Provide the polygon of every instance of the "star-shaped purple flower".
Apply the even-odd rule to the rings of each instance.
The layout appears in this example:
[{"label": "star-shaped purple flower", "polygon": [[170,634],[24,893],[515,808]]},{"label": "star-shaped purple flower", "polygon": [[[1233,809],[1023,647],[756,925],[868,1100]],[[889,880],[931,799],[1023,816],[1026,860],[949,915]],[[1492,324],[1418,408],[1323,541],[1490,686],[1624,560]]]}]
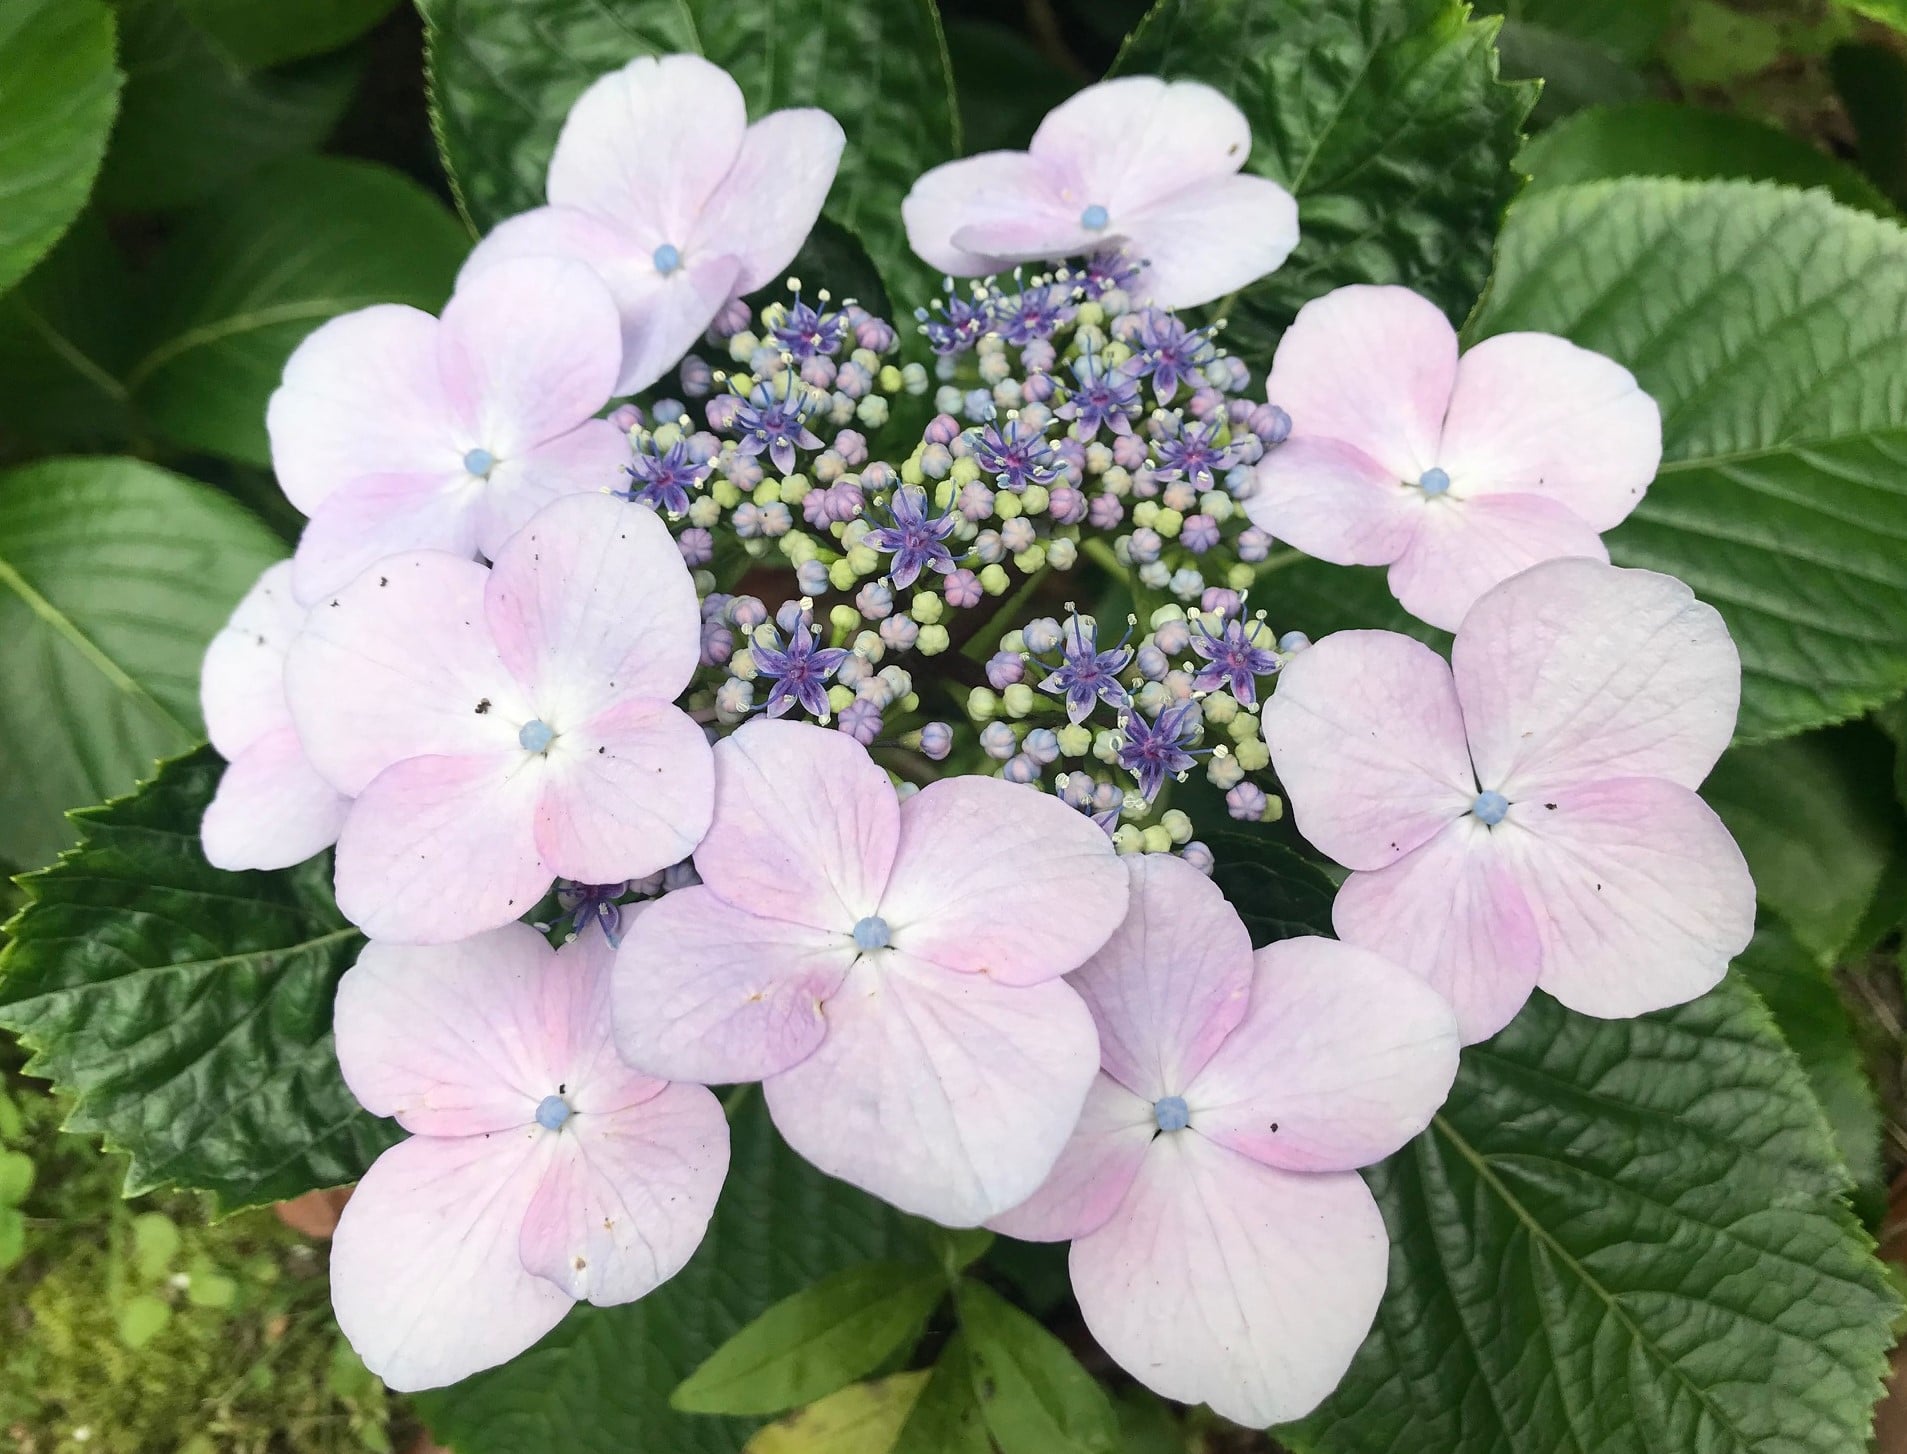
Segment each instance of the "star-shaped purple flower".
[{"label": "star-shaped purple flower", "polygon": [[843,648],[824,648],[819,645],[819,634],[805,615],[790,632],[786,647],[780,646],[780,637],[773,627],[762,626],[753,638],[752,656],[759,675],[774,681],[763,707],[768,717],[781,717],[798,704],[819,721],[826,721],[829,715],[826,683],[851,653]]},{"label": "star-shaped purple flower", "polygon": [[743,455],[756,456],[766,451],[777,470],[786,475],[794,469],[796,449],[821,450],[824,442],[809,430],[806,422],[818,408],[811,389],[791,371],[780,374],[779,382],[765,381],[755,384],[736,411],[734,424],[740,435],[736,448]]},{"label": "star-shaped purple flower", "polygon": [[1156,309],[1147,309],[1142,316],[1139,333],[1139,351],[1135,356],[1136,370],[1142,376],[1150,375],[1157,400],[1167,403],[1176,395],[1180,381],[1194,375],[1216,356],[1216,350],[1208,334],[1202,330],[1189,329],[1173,314]]},{"label": "star-shaped purple flower", "polygon": [[797,297],[782,323],[773,330],[774,339],[797,360],[832,356],[838,352],[846,336],[847,322],[840,314],[819,311]]},{"label": "star-shaped purple flower", "polygon": [[896,490],[889,507],[891,524],[870,529],[861,542],[879,552],[893,556],[888,575],[894,589],[906,588],[915,582],[924,568],[944,574],[954,570],[953,556],[944,543],[959,522],[951,510],[929,517],[925,492],[912,486]]},{"label": "star-shaped purple flower", "polygon": [[1042,432],[1023,428],[1019,417],[1009,417],[1004,430],[996,423],[989,423],[971,440],[972,456],[984,471],[997,477],[1000,486],[1016,494],[1022,493],[1028,484],[1048,485],[1060,477],[1062,470],[1051,445]]},{"label": "star-shaped purple flower", "polygon": [[1200,669],[1193,680],[1196,690],[1213,690],[1225,685],[1242,705],[1253,706],[1257,701],[1256,678],[1273,674],[1279,668],[1279,659],[1274,651],[1254,644],[1246,622],[1236,617],[1225,622],[1221,631],[1214,634],[1201,618],[1191,638],[1192,649],[1209,664]]},{"label": "star-shaped purple flower", "polygon": [[951,292],[944,300],[936,300],[934,306],[941,316],[932,318],[926,308],[918,308],[915,315],[930,346],[937,355],[947,356],[962,353],[971,348],[988,329],[991,320],[985,306]]},{"label": "star-shaped purple flower", "polygon": [[653,436],[646,436],[635,448],[634,459],[625,469],[633,485],[621,494],[630,500],[675,514],[685,514],[690,506],[690,494],[702,485],[712,469],[711,461],[698,461],[684,440],[678,438],[664,450],[657,450]]},{"label": "star-shaped purple flower", "polygon": [[1188,421],[1180,414],[1162,427],[1156,446],[1158,465],[1153,472],[1156,479],[1167,481],[1183,477],[1200,489],[1215,489],[1217,475],[1235,463],[1232,449],[1217,443],[1222,421],[1218,419]]},{"label": "star-shaped purple flower", "polygon": [[1008,343],[1020,345],[1048,337],[1071,320],[1076,312],[1073,289],[1068,285],[1046,283],[1029,286],[1018,294],[1000,300],[993,309],[993,324]]},{"label": "star-shaped purple flower", "polygon": [[576,939],[591,922],[600,928],[606,942],[613,949],[620,946],[622,914],[618,900],[629,890],[630,884],[627,880],[605,884],[559,883],[556,889],[557,901],[568,924],[567,940]]},{"label": "star-shaped purple flower", "polygon": [[1136,710],[1124,719],[1121,726],[1127,740],[1117,753],[1117,761],[1135,776],[1142,794],[1149,801],[1156,797],[1167,776],[1184,772],[1194,764],[1194,755],[1187,747],[1201,720],[1195,703],[1187,701],[1168,706],[1150,723]]},{"label": "star-shaped purple flower", "polygon": [[1131,661],[1133,654],[1123,638],[1117,646],[1103,651],[1098,648],[1096,624],[1078,616],[1069,617],[1058,664],[1037,663],[1049,673],[1040,684],[1040,690],[1066,699],[1069,720],[1077,725],[1091,713],[1096,702],[1102,700],[1120,711],[1129,707],[1132,698],[1118,677]]},{"label": "star-shaped purple flower", "polygon": [[1137,379],[1121,366],[1106,363],[1098,353],[1089,350],[1072,364],[1076,385],[1067,401],[1054,411],[1057,417],[1071,421],[1079,438],[1088,441],[1096,439],[1103,424],[1116,435],[1131,433],[1131,420],[1138,417],[1143,408]]}]

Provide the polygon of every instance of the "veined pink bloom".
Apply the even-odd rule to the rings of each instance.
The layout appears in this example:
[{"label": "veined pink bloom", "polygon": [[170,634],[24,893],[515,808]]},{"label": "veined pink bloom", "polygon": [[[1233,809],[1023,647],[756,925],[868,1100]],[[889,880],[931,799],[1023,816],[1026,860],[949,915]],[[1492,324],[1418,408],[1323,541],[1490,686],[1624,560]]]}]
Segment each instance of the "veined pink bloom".
[{"label": "veined pink bloom", "polygon": [[1484,591],[1531,565],[1560,556],[1608,560],[1600,535],[1629,516],[1654,478],[1661,456],[1660,411],[1627,369],[1604,357],[1547,333],[1507,333],[1486,340],[1459,357],[1457,334],[1434,303],[1402,287],[1344,287],[1306,305],[1279,344],[1267,386],[1267,398],[1290,416],[1291,437],[1264,455],[1246,508],[1254,523],[1309,555],[1341,565],[1389,566],[1389,586],[1407,611],[1433,625],[1453,631]]},{"label": "veined pink bloom", "polygon": [[559,877],[594,885],[646,876],[685,858],[707,829],[713,796],[712,756],[702,729],[674,704],[699,661],[700,613],[692,581],[667,528],[653,510],[604,495],[576,495],[549,506],[503,547],[492,569],[440,552],[390,556],[316,607],[288,662],[287,695],[301,739],[316,768],[354,801],[338,843],[335,886],[341,911],[374,938],[439,944],[506,923],[528,911]]},{"label": "veined pink bloom", "polygon": [[1105,833],[1056,798],[992,778],[941,779],[901,802],[883,769],[849,735],[805,724],[758,720],[717,744],[715,821],[694,856],[703,885],[668,894],[627,932],[620,951],[615,999],[617,1045],[630,1064],[671,1078],[717,1083],[762,1079],[768,1109],[788,1143],[817,1166],[910,1211],[952,1225],[973,1225],[1026,1197],[1043,1179],[1070,1133],[1099,1060],[1090,1014],[1061,976],[1101,946],[1125,910],[1126,877]]},{"label": "veined pink bloom", "polygon": [[1093,1010],[1103,1061],[1076,1131],[1046,1184],[1029,1200],[988,1223],[1013,1237],[1071,1241],[1071,1283],[1092,1336],[1127,1371],[1158,1393],[1257,1428],[1306,1414],[1337,1385],[1371,1325],[1386,1283],[1389,1248],[1383,1217],[1356,1169],[1384,1158],[1423,1130],[1448,1093],[1458,1066],[1457,1028],[1447,1004],[1408,972],[1371,953],[1323,938],[1292,938],[1253,953],[1245,928],[1218,888],[1194,867],[1165,854],[1131,857],[1132,903],[1125,924],[1071,980]]},{"label": "veined pink bloom", "polygon": [[1263,721],[1272,759],[1304,836],[1353,872],[1335,900],[1338,935],[1413,968],[1455,1004],[1466,1043],[1483,1040],[1509,1022],[1537,986],[1578,1012],[1608,1018],[1630,1017],[1698,997],[1714,985],[1753,933],[1754,883],[1730,832],[1694,791],[1731,739],[1739,700],[1740,660],[1720,616],[1673,577],[1581,559],[1538,565],[1486,593],[1463,620],[1449,664],[1414,639],[1376,630],[1335,633],[1286,662]]},{"label": "veined pink bloom", "polygon": [[624,355],[615,393],[632,394],[659,379],[715,320],[727,301],[779,279],[809,235],[832,183],[845,138],[839,124],[824,111],[808,108],[776,111],[749,126],[742,91],[724,70],[697,56],[641,57],[590,85],[569,112],[549,167],[546,206],[504,221],[481,242],[464,267],[468,279],[505,258],[554,255],[578,259],[595,269],[615,296],[622,320]]},{"label": "veined pink bloom", "polygon": [[360,1181],[335,1230],[331,1261],[332,1298],[339,1325],[367,1366],[397,1390],[445,1385],[518,1355],[556,1325],[576,1300],[607,1307],[639,1299],[679,1271],[702,1241],[728,1167],[728,1131],[722,1108],[707,1088],[663,1082],[625,1069],[609,1041],[610,950],[601,935],[588,934],[555,952],[529,925],[513,924],[450,946],[420,948],[371,943],[339,984],[334,1025],[339,1063],[353,1094],[374,1114],[394,1117],[411,1136],[381,1155]]},{"label": "veined pink bloom", "polygon": [[438,549],[468,558],[491,557],[542,506],[566,494],[625,487],[629,448],[621,430],[594,416],[609,399],[622,357],[615,303],[588,267],[556,258],[519,262],[463,283],[438,320],[414,308],[383,304],[338,317],[313,332],[293,354],[267,411],[274,467],[287,497],[311,519],[297,548],[295,584],[305,603],[342,587],[378,558],[405,550]]},{"label": "veined pink bloom", "polygon": [[1298,241],[1298,210],[1291,194],[1270,180],[1241,173],[1252,143],[1244,113],[1217,91],[1199,82],[1130,76],[1086,87],[1046,116],[1025,152],[993,151],[944,164],[918,178],[902,207],[910,245],[926,262],[952,276],[969,277],[1009,271],[1014,265],[1119,249],[1146,266],[1130,292],[1163,307],[1184,307],[1213,301],[1279,268]]},{"label": "veined pink bloom", "polygon": [[201,703],[210,741],[229,764],[200,826],[206,860],[222,869],[278,869],[301,862],[335,842],[350,802],[313,768],[295,731],[285,695],[285,657],[307,614],[293,598],[290,561],[267,567],[207,649],[201,677]]}]

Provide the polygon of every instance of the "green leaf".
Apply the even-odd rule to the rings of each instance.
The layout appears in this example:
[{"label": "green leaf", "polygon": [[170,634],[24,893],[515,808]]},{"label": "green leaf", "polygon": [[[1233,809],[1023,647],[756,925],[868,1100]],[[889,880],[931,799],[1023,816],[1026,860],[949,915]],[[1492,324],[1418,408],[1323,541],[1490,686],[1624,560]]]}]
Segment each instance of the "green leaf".
[{"label": "green leaf", "polygon": [[129,1299],[119,1308],[116,1320],[117,1335],[126,1348],[136,1350],[144,1347],[165,1330],[171,1319],[171,1308],[165,1301],[151,1294],[142,1294]]},{"label": "green leaf", "polygon": [[1067,72],[1021,31],[992,20],[948,18],[946,34],[966,151],[974,153],[1005,149],[1024,150],[1043,117],[1077,90],[1084,78]]},{"label": "green leaf", "polygon": [[707,1237],[686,1269],[640,1302],[609,1309],[580,1305],[536,1348],[500,1368],[416,1400],[437,1439],[466,1454],[628,1454],[636,1450],[672,1454],[737,1454],[756,1422],[677,1413],[669,1407],[669,1394],[686,1374],[765,1307],[844,1267],[876,1258],[919,1257],[923,1249],[907,1220],[877,1201],[813,1170],[780,1142],[757,1095],[733,1118],[730,1173]]},{"label": "green leaf", "polygon": [[24,868],[44,864],[74,837],[64,812],[131,789],[159,757],[182,751],[199,738],[198,675],[204,647],[263,568],[284,554],[284,546],[241,507],[203,485],[129,458],[49,460],[0,473],[0,672],[9,688],[0,698],[0,859]]},{"label": "green leaf", "polygon": [[1064,1344],[1037,1321],[980,1283],[963,1282],[956,1291],[956,1303],[971,1359],[974,1387],[989,1432],[1003,1454],[1072,1454],[1115,1449],[1117,1438],[1116,1420],[1104,1389],[1085,1371]]},{"label": "green leaf", "polygon": [[1268,365],[1275,339],[1303,303],[1339,285],[1360,282],[1405,283],[1432,298],[1455,319],[1468,312],[1487,276],[1491,236],[1518,183],[1510,167],[1536,87],[1497,81],[1494,22],[1470,22],[1462,0],[1160,0],[1120,53],[1114,71],[1194,78],[1213,85],[1242,107],[1252,126],[1253,149],[1246,169],[1287,186],[1299,199],[1302,241],[1285,266],[1221,309],[1232,323],[1226,341],[1257,367]]},{"label": "green leaf", "polygon": [[1260,942],[1311,934],[1329,934],[1335,887],[1319,866],[1259,832],[1223,831],[1206,836],[1215,858],[1213,877]]},{"label": "green leaf", "polygon": [[929,1381],[919,1397],[890,1454],[991,1454],[992,1448],[975,1384],[973,1365],[964,1334],[956,1333],[944,1346]]},{"label": "green leaf", "polygon": [[394,8],[397,0],[276,0],[264,7],[255,0],[181,0],[189,17],[239,63],[250,68],[269,67],[338,49],[366,32]]},{"label": "green leaf", "polygon": [[339,314],[380,303],[403,303],[435,311],[447,298],[470,241],[454,217],[416,183],[380,165],[329,158],[299,158],[271,167],[234,194],[182,221],[155,262],[149,284],[156,303],[150,346],[125,380],[153,427],[176,444],[255,464],[269,463],[264,407],[292,350],[317,325]]},{"label": "green leaf", "polygon": [[0,14],[0,160],[0,294],[10,288],[55,244],[84,206],[103,157],[116,108],[121,78],[114,64],[114,19],[100,0],[12,0]]},{"label": "green leaf", "polygon": [[0,1206],[19,1207],[30,1193],[35,1177],[35,1163],[26,1153],[13,1150],[0,1150]]},{"label": "green leaf", "polygon": [[1665,462],[1636,514],[1606,538],[1615,561],[1677,574],[1723,613],[1743,657],[1744,681],[1738,741],[1760,742],[1859,714],[1907,689],[1907,433],[1899,383],[1907,374],[1907,231],[1814,194],[1749,182],[1688,182],[1650,179],[1598,183],[1539,194],[1516,207],[1500,241],[1498,271],[1467,341],[1522,328],[1563,334],[1630,367],[1663,409]]},{"label": "green leaf", "polygon": [[1674,13],[1672,0],[1484,0],[1475,7],[1482,13],[1506,15],[1522,23],[1542,26],[1559,34],[1597,45],[1627,62],[1642,62],[1650,57]]},{"label": "green leaf", "polygon": [[792,0],[737,5],[730,0],[423,0],[429,24],[429,66],[433,122],[446,168],[468,216],[480,230],[544,202],[544,176],[565,112],[589,82],[642,54],[700,52],[732,74],[746,97],[751,118],[789,106],[820,106],[839,119],[849,139],[825,214],[865,242],[898,305],[927,300],[934,277],[907,249],[898,206],[918,174],[959,152],[959,131],[944,43],[931,0],[839,0],[823,7]]},{"label": "green leaf", "polygon": [[1467,1048],[1453,1095],[1429,1132],[1368,1173],[1393,1238],[1388,1291],[1372,1332],[1339,1389],[1314,1416],[1281,1437],[1298,1450],[1351,1454],[1632,1454],[1643,1449],[1695,1454],[1844,1454],[1864,1446],[1898,1303],[1843,1199],[1847,1178],[1801,1072],[1755,995],[1734,978],[1693,1004],[1631,1021],[1599,1021],[1569,1013],[1542,993],[1494,1040]]},{"label": "green leaf", "polygon": [[1727,752],[1703,786],[1703,795],[1727,823],[1753,871],[1759,901],[1783,919],[1801,945],[1819,964],[1831,963],[1848,949],[1875,896],[1900,836],[1901,812],[1885,789],[1894,762],[1891,742],[1866,723]]},{"label": "green leaf", "polygon": [[137,316],[132,279],[121,254],[95,213],[88,211],[14,291],[0,298],[0,454],[111,450],[123,444],[130,429],[127,391],[121,381],[138,344],[127,319]]},{"label": "green leaf", "polygon": [[1507,79],[1540,79],[1543,89],[1528,119],[1531,127],[1543,127],[1590,106],[1628,102],[1648,95],[1649,84],[1642,74],[1603,46],[1542,25],[1506,19],[1498,36],[1502,75]]},{"label": "green leaf", "polygon": [[329,1034],[334,986],[364,941],[334,910],[326,856],[285,872],[233,874],[208,866],[198,846],[198,824],[224,766],[208,747],[169,764],[137,794],[76,814],[82,842],[52,867],[20,880],[30,901],[5,929],[11,940],[0,954],[0,1025],[15,1030],[34,1054],[28,1068],[75,1101],[65,1130],[101,1135],[109,1148],[130,1154],[127,1196],[170,1184],[209,1191],[222,1210],[233,1210],[351,1181],[395,1138],[392,1127],[363,1113],[342,1082]]},{"label": "green leaf", "polygon": [[[197,203],[275,159],[316,149],[333,130],[348,104],[360,70],[356,59],[339,56],[282,74],[252,74],[190,18],[177,0],[122,0],[120,52],[127,77],[122,113],[99,183],[99,200],[114,210],[164,210]],[[255,14],[275,17],[279,4],[253,8]]]},{"label": "green leaf", "polygon": [[0,1273],[15,1266],[25,1257],[25,1217],[15,1206],[0,1206]]},{"label": "green leaf", "polygon": [[742,1454],[891,1454],[894,1443],[931,1376],[926,1370],[898,1374],[870,1382],[851,1385],[758,1431],[746,1445]]},{"label": "green leaf", "polygon": [[995,1242],[995,1234],[983,1227],[950,1229],[926,1222],[928,1244],[939,1259],[942,1272],[951,1280],[986,1254]]},{"label": "green leaf", "polygon": [[723,1344],[673,1391],[670,1405],[683,1412],[745,1415],[774,1413],[822,1398],[867,1375],[913,1340],[922,1322],[946,1294],[942,1270],[932,1264],[880,1262],[849,1268],[773,1305]]},{"label": "green leaf", "polygon": [[1798,187],[1825,187],[1840,203],[1898,221],[1896,209],[1870,181],[1853,168],[1793,136],[1749,117],[1652,100],[1586,111],[1531,139],[1517,163],[1532,179],[1525,196],[1569,185],[1627,176],[1679,177],[1688,179],[1737,178],[1778,182]]},{"label": "green leaf", "polygon": [[138,1275],[147,1282],[157,1282],[165,1276],[180,1248],[182,1239],[178,1225],[163,1213],[154,1211],[139,1214],[132,1219],[133,1247],[133,1262]]},{"label": "green leaf", "polygon": [[1829,71],[1854,130],[1858,160],[1864,172],[1895,202],[1907,204],[1907,60],[1880,43],[1838,46],[1829,57]]}]

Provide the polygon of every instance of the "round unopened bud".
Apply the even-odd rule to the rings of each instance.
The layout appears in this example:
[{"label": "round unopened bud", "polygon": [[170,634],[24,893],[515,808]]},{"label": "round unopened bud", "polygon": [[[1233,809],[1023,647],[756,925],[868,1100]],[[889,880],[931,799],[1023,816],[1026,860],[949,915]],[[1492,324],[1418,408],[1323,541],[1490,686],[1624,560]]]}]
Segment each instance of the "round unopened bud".
[{"label": "round unopened bud", "polygon": [[1025,682],[1016,682],[1006,687],[1001,694],[1002,703],[1007,713],[1016,719],[1025,717],[1032,711],[1036,700],[1033,688]]},{"label": "round unopened bud", "polygon": [[921,628],[916,649],[926,656],[935,656],[947,650],[950,643],[949,634],[945,627],[938,625],[926,625]]}]

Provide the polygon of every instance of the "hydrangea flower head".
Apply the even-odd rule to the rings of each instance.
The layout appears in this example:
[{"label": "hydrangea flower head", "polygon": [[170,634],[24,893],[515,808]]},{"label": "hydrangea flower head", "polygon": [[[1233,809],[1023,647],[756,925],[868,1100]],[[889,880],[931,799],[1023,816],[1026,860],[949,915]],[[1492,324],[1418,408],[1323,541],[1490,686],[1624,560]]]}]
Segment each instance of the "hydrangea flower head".
[{"label": "hydrangea flower head", "polygon": [[664,523],[653,511],[599,493],[575,496],[550,505],[504,546],[492,569],[440,552],[389,557],[316,607],[287,664],[287,695],[305,750],[334,787],[356,798],[339,839],[335,886],[342,911],[373,937],[416,943],[445,942],[517,919],[560,877],[593,885],[640,877],[685,858],[707,826],[713,793],[710,751],[701,729],[673,704],[700,658],[700,615],[692,582]]},{"label": "hydrangea flower head", "polygon": [[754,291],[781,276],[812,228],[832,183],[845,138],[839,124],[824,111],[806,108],[777,111],[749,125],[742,92],[727,72],[696,55],[641,57],[593,83],[571,108],[550,162],[547,192],[550,205],[505,221],[480,243],[465,266],[467,277],[505,258],[552,255],[576,258],[595,269],[613,293],[621,315],[624,355],[615,393],[631,394],[658,380],[716,321],[730,298]]},{"label": "hydrangea flower head", "polygon": [[959,278],[1006,272],[1015,264],[1123,250],[1146,265],[1131,287],[1135,294],[1168,307],[1192,306],[1221,298],[1280,267],[1298,240],[1297,208],[1291,194],[1269,180],[1241,173],[1252,142],[1243,112],[1215,90],[1198,82],[1127,77],[1087,86],[1046,116],[1025,152],[995,151],[947,163],[920,176],[902,206],[910,247],[929,264]]},{"label": "hydrangea flower head", "polygon": [[610,397],[622,354],[614,303],[599,280],[579,263],[549,258],[519,261],[463,283],[438,319],[411,307],[380,305],[339,316],[311,333],[292,355],[266,413],[274,468],[288,499],[310,519],[297,549],[295,583],[299,599],[309,602],[341,587],[379,557],[420,548],[491,557],[542,506],[566,494],[612,487],[629,459],[628,443],[614,425],[594,417]]},{"label": "hydrangea flower head", "polygon": [[1425,1128],[1455,1080],[1459,1039],[1449,1007],[1407,972],[1369,952],[1318,937],[1284,940],[1254,953],[1244,926],[1216,886],[1186,862],[1161,855],[1126,860],[1133,883],[1128,917],[1106,945],[1071,977],[1097,1024],[1103,1062],[1073,1136],[1041,1190],[988,1225],[1017,1238],[1071,1241],[1070,1278],[1089,1331],[1121,1366],[1156,1392],[1256,1428],[1304,1415],[1336,1386],[1372,1323],[1386,1283],[1389,1249],[1383,1217],[1356,1169],[1386,1157]]},{"label": "hydrangea flower head", "polygon": [[761,1079],[772,1118],[790,1145],[817,1166],[904,1209],[952,1225],[974,1225],[1022,1200],[1041,1183],[1070,1132],[1099,1061],[1090,1015],[1060,976],[1093,953],[1120,922],[1126,903],[1126,875],[1105,835],[1058,799],[988,777],[947,777],[900,801],[886,774],[850,736],[807,725],[756,720],[718,744],[716,820],[694,856],[703,885],[670,893],[628,927],[619,955],[615,1001],[617,1044],[627,1062],[651,1073],[714,1084]]},{"label": "hydrangea flower head", "polygon": [[283,868],[301,862],[335,842],[350,802],[312,767],[294,727],[285,694],[285,666],[288,649],[305,621],[306,611],[294,599],[290,561],[267,567],[208,646],[201,677],[201,705],[211,743],[229,763],[200,827],[206,860],[228,870]]},{"label": "hydrangea flower head", "polygon": [[609,1040],[610,947],[593,933],[555,951],[528,925],[513,924],[445,947],[411,947],[372,943],[338,985],[335,1046],[346,1082],[368,1111],[395,1118],[411,1136],[377,1158],[344,1209],[332,1243],[331,1286],[337,1322],[367,1366],[399,1391],[441,1386],[507,1360],[536,1343],[578,1300],[609,1307],[641,1298],[679,1271],[701,1242],[727,1171],[729,1134],[721,1106],[707,1088],[663,1082],[626,1069]]},{"label": "hydrangea flower head", "polygon": [[1352,872],[1332,912],[1338,935],[1416,970],[1455,1005],[1466,1043],[1487,1039],[1509,1021],[1538,986],[1581,1014],[1629,1017],[1698,997],[1716,984],[1753,933],[1754,884],[1731,834],[1694,791],[1731,739],[1739,697],[1740,661],[1720,616],[1670,576],[1570,558],[1535,567],[1486,593],[1463,620],[1449,665],[1427,646],[1393,632],[1349,631],[1327,637],[1287,660],[1263,718],[1273,762],[1305,838]]},{"label": "hydrangea flower head", "polygon": [[1280,342],[1267,385],[1268,398],[1290,416],[1291,436],[1262,459],[1247,507],[1253,522],[1311,556],[1339,564],[1388,565],[1391,590],[1408,611],[1433,625],[1455,631],[1471,604],[1493,585],[1540,561],[1569,556],[1608,560],[1600,535],[1629,516],[1654,478],[1661,456],[1660,410],[1623,366],[1561,338],[1537,333],[1498,334],[1459,356],[1457,334],[1434,304],[1403,287],[1356,285],[1307,303]]}]

